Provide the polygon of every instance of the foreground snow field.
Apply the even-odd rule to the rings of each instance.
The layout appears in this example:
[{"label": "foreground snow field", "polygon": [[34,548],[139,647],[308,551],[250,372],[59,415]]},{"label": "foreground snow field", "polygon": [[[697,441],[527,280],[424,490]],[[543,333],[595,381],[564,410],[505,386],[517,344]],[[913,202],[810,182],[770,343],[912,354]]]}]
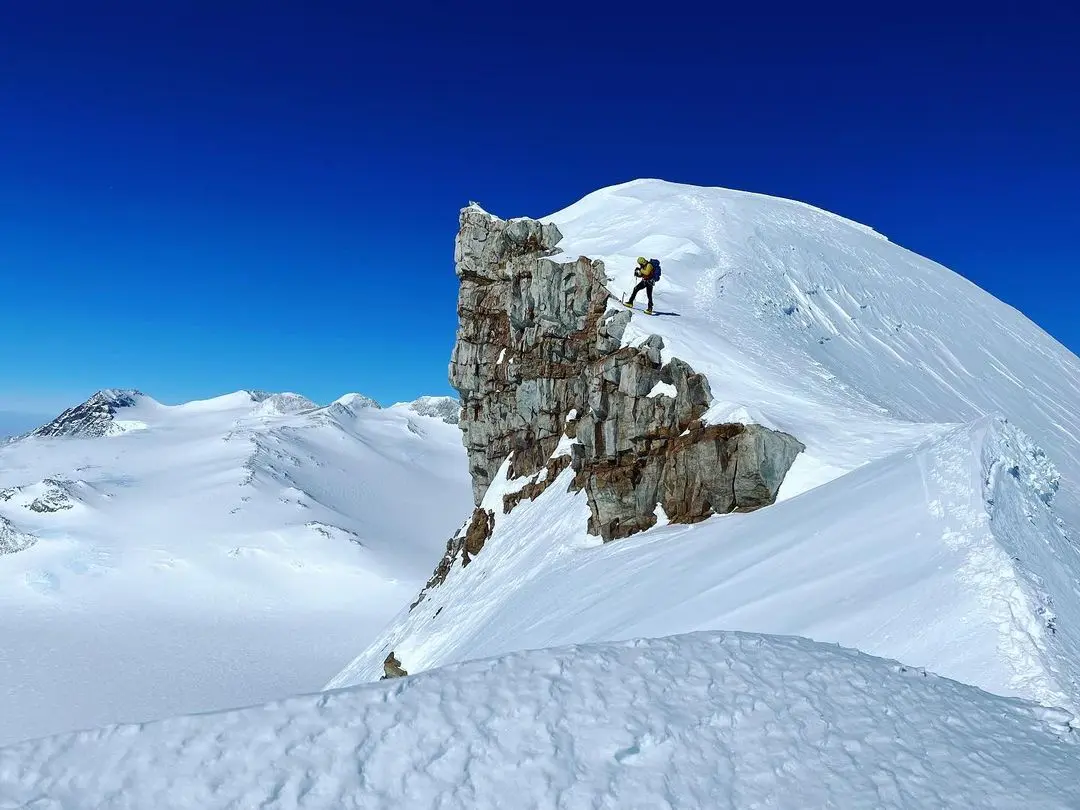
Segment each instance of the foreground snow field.
[{"label": "foreground snow field", "polygon": [[[306,399],[241,393],[169,407],[143,396],[99,419],[84,418],[64,429],[105,433],[97,438],[35,437],[0,446],[0,533],[8,524],[29,547],[0,559],[0,743],[112,722],[149,720],[180,713],[232,707],[317,689],[417,591],[452,528],[471,504],[466,464],[457,427],[405,405],[380,410],[362,397],[348,396],[324,409],[305,409]],[[109,392],[115,401],[128,401],[124,392]]]},{"label": "foreground snow field", "polygon": [[1080,806],[1079,735],[1071,732],[1069,714],[998,696],[861,653],[801,639],[737,633],[703,633],[653,640],[537,651],[472,662],[409,678],[283,701],[260,707],[66,735],[0,750],[0,807],[64,810],[256,808],[301,810],[363,808],[655,808],[983,808],[1073,808]]}]

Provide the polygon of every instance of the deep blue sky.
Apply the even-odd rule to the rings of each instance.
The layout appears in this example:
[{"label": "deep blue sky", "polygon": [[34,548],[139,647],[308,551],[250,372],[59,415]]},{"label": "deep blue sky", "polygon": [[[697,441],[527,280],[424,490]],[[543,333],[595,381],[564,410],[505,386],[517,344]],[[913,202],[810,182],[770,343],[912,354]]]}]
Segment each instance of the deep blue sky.
[{"label": "deep blue sky", "polygon": [[0,46],[0,409],[52,411],[105,386],[138,387],[168,403],[250,387],[300,391],[322,402],[356,389],[386,402],[444,391],[456,316],[452,248],[458,209],[473,198],[501,216],[546,215],[597,188],[642,176],[739,188],[804,200],[873,226],[897,242],[951,267],[1020,309],[1075,351],[1080,350],[1076,241],[1080,231],[1080,108],[1077,12],[1025,3],[1010,15],[950,13],[940,4],[877,15],[872,5],[727,4],[239,2],[56,2],[4,3]]}]

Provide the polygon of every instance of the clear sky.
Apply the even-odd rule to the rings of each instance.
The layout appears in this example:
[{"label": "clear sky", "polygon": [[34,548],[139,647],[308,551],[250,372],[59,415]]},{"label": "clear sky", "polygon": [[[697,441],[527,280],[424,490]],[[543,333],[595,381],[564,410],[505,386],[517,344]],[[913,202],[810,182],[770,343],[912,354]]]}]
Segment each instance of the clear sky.
[{"label": "clear sky", "polygon": [[248,388],[297,391],[323,402],[355,389],[385,402],[450,391],[445,375],[456,321],[452,250],[458,210],[472,198],[500,216],[546,215],[601,187],[642,176],[743,189],[803,200],[873,226],[892,240],[953,268],[1022,311],[1076,352],[1080,349],[1078,261],[1080,161],[1080,14],[1065,4],[1014,3],[1011,12],[952,13],[941,3],[878,13],[871,4],[490,3],[228,2],[60,2],[4,3],[0,33],[0,410],[50,412],[104,387],[136,387],[168,403]]}]

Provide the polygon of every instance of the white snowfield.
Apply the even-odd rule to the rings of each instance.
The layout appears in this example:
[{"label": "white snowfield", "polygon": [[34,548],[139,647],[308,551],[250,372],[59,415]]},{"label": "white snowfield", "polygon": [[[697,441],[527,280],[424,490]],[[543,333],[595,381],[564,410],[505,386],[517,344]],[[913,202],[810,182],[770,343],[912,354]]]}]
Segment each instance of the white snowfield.
[{"label": "white snowfield", "polygon": [[418,413],[408,404],[382,410],[357,394],[342,399],[349,407],[311,408],[311,402],[295,395],[256,396],[243,391],[209,400],[167,407],[146,396],[115,414],[113,434],[98,438],[30,438],[0,446],[0,550],[22,548],[0,556],[0,743],[115,722],[136,722],[190,712],[235,707],[318,689],[362,643],[366,643],[423,584],[454,526],[471,507],[471,492],[459,430],[445,421]]},{"label": "white snowfield", "polygon": [[665,525],[602,547],[585,534],[585,494],[568,495],[569,471],[540,497],[502,515],[502,495],[526,482],[497,480],[484,504],[497,514],[494,534],[468,568],[457,569],[412,612],[406,610],[329,685],[336,688],[377,678],[391,649],[410,673],[507,651],[714,629],[802,635],[901,660],[994,692],[1072,707],[1080,696],[1080,555],[1080,361],[1025,317],[947,269],[898,246],[867,228],[803,204],[747,193],[642,180],[596,192],[551,218],[564,234],[563,257],[588,256],[605,260],[613,293],[630,284],[636,256],[661,257],[664,271],[656,292],[658,317],[634,314],[625,342],[660,333],[668,356],[678,356],[708,376],[715,401],[707,420],[757,422],[789,432],[806,444],[773,506],[751,514],[719,516],[694,526]]},{"label": "white snowfield", "polygon": [[602,808],[914,808],[1075,808],[1080,805],[1080,734],[1072,732],[1068,713],[1002,697],[865,654],[797,638],[711,632],[649,640],[518,653],[388,682],[296,698],[255,708],[77,733],[0,749],[0,807],[38,810],[153,810],[220,808],[291,810],[382,808],[598,810]]}]

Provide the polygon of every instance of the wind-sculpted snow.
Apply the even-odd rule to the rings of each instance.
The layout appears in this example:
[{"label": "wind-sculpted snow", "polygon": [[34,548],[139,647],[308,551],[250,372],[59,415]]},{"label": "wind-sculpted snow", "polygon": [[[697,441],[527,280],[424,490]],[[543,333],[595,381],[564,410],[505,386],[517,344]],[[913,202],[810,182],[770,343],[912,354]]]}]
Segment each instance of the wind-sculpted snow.
[{"label": "wind-sculpted snow", "polygon": [[736,633],[700,633],[654,640],[527,652],[460,665],[412,677],[242,710],[78,733],[0,749],[0,806],[41,810],[197,810],[228,807],[303,810],[355,808],[493,808],[583,810],[606,808],[972,808],[1074,808],[1080,805],[1080,735],[1071,732],[1069,713],[997,696],[898,663],[803,639]]}]

